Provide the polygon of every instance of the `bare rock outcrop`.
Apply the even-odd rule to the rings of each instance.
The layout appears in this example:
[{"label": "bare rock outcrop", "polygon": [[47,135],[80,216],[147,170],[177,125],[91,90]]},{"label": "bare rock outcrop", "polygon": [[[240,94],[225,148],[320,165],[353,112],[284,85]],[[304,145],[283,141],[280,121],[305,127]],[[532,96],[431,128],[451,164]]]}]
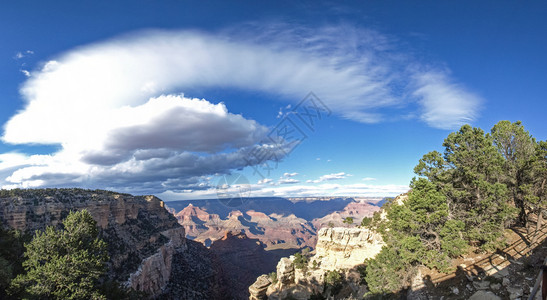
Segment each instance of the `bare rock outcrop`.
[{"label": "bare rock outcrop", "polygon": [[143,260],[138,270],[130,275],[127,285],[138,291],[143,291],[153,296],[159,295],[165,288],[170,281],[173,265],[173,258],[175,254],[187,250],[185,234],[184,228],[181,227],[165,231],[161,234],[169,238],[169,242],[161,247],[155,254]]},{"label": "bare rock outcrop", "polygon": [[282,288],[287,285],[293,284],[295,279],[295,272],[294,263],[293,265],[294,257],[293,259],[287,258],[281,258],[281,259],[278,264],[276,269],[277,271],[277,278],[279,283],[279,287]]},{"label": "bare rock outcrop", "polygon": [[248,299],[253,300],[262,300],[267,299],[267,297],[266,292],[268,287],[272,282],[269,276],[264,274],[264,275],[259,276],[255,282],[254,284],[249,287],[250,298]]},{"label": "bare rock outcrop", "polygon": [[361,200],[361,201],[349,203],[349,204],[345,206],[343,210],[339,211],[333,212],[323,217],[314,219],[311,223],[318,229],[326,227],[330,224],[336,227],[347,227],[352,225],[347,225],[343,223],[345,218],[350,217],[354,219],[354,223],[360,224],[360,223],[364,217],[371,217],[375,212],[380,210],[380,207],[373,205],[365,200]]},{"label": "bare rock outcrop", "polygon": [[365,259],[374,257],[380,252],[382,247],[385,245],[380,234],[366,228],[322,228],[318,234],[318,241],[316,247],[316,254],[313,259],[317,260],[322,269],[329,270],[343,269],[352,268],[363,263]]},{"label": "bare rock outcrop", "polygon": [[384,244],[379,234],[366,228],[324,228],[319,231],[315,255],[311,256],[306,262],[298,261],[296,257],[282,258],[277,265],[276,272],[277,280],[269,284],[266,289],[266,296],[262,295],[267,282],[263,277],[249,288],[250,299],[283,299],[289,297],[296,299],[306,299],[315,294],[322,294],[332,288],[325,284],[329,272],[337,272],[346,284],[346,288],[341,291],[347,295],[362,295],[365,289],[359,284],[359,275],[356,269],[363,264],[366,259],[375,257],[380,251]]}]

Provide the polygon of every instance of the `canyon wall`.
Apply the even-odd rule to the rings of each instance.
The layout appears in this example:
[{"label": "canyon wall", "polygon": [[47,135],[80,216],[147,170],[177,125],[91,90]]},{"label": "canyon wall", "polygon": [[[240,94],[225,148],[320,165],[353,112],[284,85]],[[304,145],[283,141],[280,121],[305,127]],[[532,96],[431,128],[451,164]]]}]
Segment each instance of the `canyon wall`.
[{"label": "canyon wall", "polygon": [[321,269],[328,270],[347,269],[363,263],[364,259],[375,257],[381,250],[384,245],[381,235],[373,231],[366,228],[322,228],[318,234],[318,241],[316,247],[316,254],[311,260],[317,259]]},{"label": "canyon wall", "polygon": [[336,227],[334,228],[324,228],[319,231],[315,255],[311,256],[304,265],[297,257],[282,258],[277,265],[275,278],[265,275],[260,276],[257,280],[249,289],[250,299],[282,299],[290,297],[297,299],[306,299],[315,294],[323,294],[325,290],[331,288],[326,282],[329,272],[338,272],[345,281],[346,295],[362,295],[366,288],[359,283],[360,275],[357,268],[362,265],[366,259],[375,257],[380,251],[384,244],[379,234],[366,228],[346,228]]},{"label": "canyon wall", "polygon": [[[72,211],[87,209],[96,221],[101,230],[101,237],[107,242],[110,259],[108,266],[108,276],[137,290],[145,292],[154,297],[161,295],[171,280],[176,256],[181,255],[188,249],[184,228],[178,224],[177,220],[165,209],[163,201],[153,196],[135,196],[99,190],[67,189],[37,189],[33,190],[0,190],[0,221],[3,226],[30,233],[36,230],[44,230],[48,225],[57,226]],[[203,268],[213,268],[211,263]]]}]

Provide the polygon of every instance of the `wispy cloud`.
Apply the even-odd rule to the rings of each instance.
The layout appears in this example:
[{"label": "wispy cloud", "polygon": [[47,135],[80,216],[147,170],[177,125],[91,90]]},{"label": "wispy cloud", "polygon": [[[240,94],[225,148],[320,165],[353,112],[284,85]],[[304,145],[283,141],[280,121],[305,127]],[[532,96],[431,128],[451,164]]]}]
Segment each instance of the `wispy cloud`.
[{"label": "wispy cloud", "polygon": [[287,172],[283,174],[283,177],[293,177],[298,175],[299,173],[294,172],[292,173],[287,173]]},{"label": "wispy cloud", "polygon": [[[33,71],[20,90],[26,105],[4,125],[3,141],[12,144],[39,144],[60,145],[61,151],[47,155],[30,155],[18,160],[20,165],[6,155],[3,164],[11,167],[0,171],[10,173],[3,181],[5,187],[28,186],[75,185],[118,189],[124,185],[139,191],[159,192],[198,187],[205,176],[251,165],[245,156],[252,147],[269,147],[258,142],[267,129],[257,122],[229,112],[225,105],[181,95],[187,90],[226,87],[260,91],[276,95],[285,102],[295,103],[312,90],[337,116],[363,123],[381,122],[386,118],[383,109],[389,109],[390,116],[398,110],[405,115],[414,110],[419,119],[434,127],[450,128],[475,118],[480,98],[452,79],[448,71],[432,69],[404,54],[393,41],[378,32],[346,26],[316,28],[260,27],[251,27],[236,31],[230,30],[217,34],[187,31],[146,31],[73,49]],[[331,174],[315,182],[340,179]],[[15,56],[18,60],[31,52],[22,52]]]},{"label": "wispy cloud", "polygon": [[30,50],[25,50],[27,51],[21,51],[16,53],[13,57],[15,60],[19,60],[26,57],[34,54],[34,51]]},{"label": "wispy cloud", "polygon": [[27,77],[30,77],[31,75],[31,73],[27,70],[23,69],[20,70],[21,72],[22,73]]},{"label": "wispy cloud", "polygon": [[262,178],[264,179],[261,179],[256,183],[260,185],[263,184],[273,184],[273,179],[267,178]]},{"label": "wispy cloud", "polygon": [[296,179],[292,178],[282,178],[276,183],[281,184],[292,184],[299,183],[300,181]]},{"label": "wispy cloud", "polygon": [[353,176],[353,175],[345,173],[346,172],[341,172],[337,173],[334,173],[321,176],[320,177],[319,179],[315,180],[308,180],[305,182],[310,183],[318,183],[326,181],[336,180],[343,179],[348,177]]},{"label": "wispy cloud", "polygon": [[422,108],[422,113],[420,118],[430,126],[445,129],[452,129],[466,123],[472,122],[477,116],[481,101],[480,97],[468,91],[459,84],[451,83],[447,73],[433,72],[417,73],[414,78],[415,89],[413,95],[417,97]]}]

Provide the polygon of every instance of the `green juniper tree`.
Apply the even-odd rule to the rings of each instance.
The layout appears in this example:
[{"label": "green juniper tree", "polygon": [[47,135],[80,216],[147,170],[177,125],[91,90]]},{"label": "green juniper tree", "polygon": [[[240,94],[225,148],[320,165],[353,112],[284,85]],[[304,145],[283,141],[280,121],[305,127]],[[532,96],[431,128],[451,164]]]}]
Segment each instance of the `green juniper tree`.
[{"label": "green juniper tree", "polygon": [[400,203],[388,203],[384,208],[387,214],[387,219],[373,218],[371,226],[381,232],[386,245],[375,258],[367,261],[365,280],[372,294],[379,295],[400,290],[409,284],[409,280],[418,266],[426,266],[444,272],[449,271],[451,259],[464,254],[470,245],[478,246],[484,250],[493,250],[504,245],[504,229],[516,215],[516,209],[510,205],[511,194],[504,181],[506,167],[505,158],[494,142],[494,138],[479,128],[463,125],[458,132],[450,133],[443,143],[444,154],[434,151],[423,156],[414,170],[419,177],[412,180],[407,200]]},{"label": "green juniper tree", "polygon": [[528,233],[531,234],[531,226],[529,220],[529,215],[536,215],[536,219],[535,234],[532,239],[532,243],[536,243],[537,234],[543,223],[543,216],[547,208],[547,142],[541,141],[536,146],[535,156],[533,163],[531,175],[522,187],[524,198],[524,203],[527,213],[527,217]]},{"label": "green juniper tree", "polygon": [[96,223],[86,210],[71,212],[63,222],[63,229],[57,230],[51,226],[47,227],[44,233],[37,231],[31,242],[26,245],[25,260],[22,265],[27,273],[17,276],[11,283],[11,294],[22,294],[24,298],[39,299],[105,299],[104,295],[99,291],[99,281],[105,273],[105,263],[108,259],[106,243],[99,238],[99,233]]},{"label": "green juniper tree", "polygon": [[6,290],[9,286],[12,279],[23,271],[22,264],[24,249],[24,244],[25,240],[31,240],[25,235],[23,235],[20,231],[3,229],[0,224],[0,299],[3,299],[7,297]]},{"label": "green juniper tree", "polygon": [[493,139],[493,143],[504,159],[502,182],[506,184],[514,203],[515,207],[519,210],[518,221],[520,224],[526,226],[528,221],[527,208],[525,199],[530,191],[526,185],[532,179],[536,156],[536,146],[537,144],[535,140],[524,127],[520,121],[513,123],[506,121],[500,121],[492,127],[491,134]]},{"label": "green juniper tree", "polygon": [[348,224],[349,225],[353,224],[354,220],[352,217],[346,217],[343,221],[344,224]]},{"label": "green juniper tree", "polygon": [[471,243],[476,243],[486,250],[492,250],[503,245],[503,232],[507,222],[514,216],[515,210],[508,204],[509,198],[509,192],[503,181],[503,170],[504,160],[502,155],[497,150],[490,135],[485,133],[479,128],[474,128],[466,124],[457,132],[451,133],[442,145],[446,148],[443,157],[447,165],[446,170],[447,174],[439,181],[440,186],[447,197],[452,219],[465,221],[466,237]]}]

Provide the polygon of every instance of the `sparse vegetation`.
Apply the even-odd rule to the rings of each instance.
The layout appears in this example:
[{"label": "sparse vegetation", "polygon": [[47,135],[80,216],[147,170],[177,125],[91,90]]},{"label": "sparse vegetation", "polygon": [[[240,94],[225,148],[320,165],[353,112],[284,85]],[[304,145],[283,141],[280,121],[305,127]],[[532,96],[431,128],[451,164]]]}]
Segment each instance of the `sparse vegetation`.
[{"label": "sparse vegetation", "polygon": [[278,279],[277,278],[277,274],[276,272],[272,272],[268,274],[268,275],[270,279],[273,284],[277,283]]},{"label": "sparse vegetation", "polygon": [[352,217],[346,217],[343,222],[344,224],[348,224],[349,225],[353,224],[354,221]]},{"label": "sparse vegetation", "polygon": [[364,217],[361,222],[360,226],[363,227],[368,227],[372,222],[372,217]]},{"label": "sparse vegetation", "polygon": [[343,286],[342,284],[343,284],[342,276],[338,271],[334,270],[330,271],[327,271],[325,275],[325,284],[327,289],[330,289],[330,295],[333,296],[339,293]]},{"label": "sparse vegetation", "polygon": [[303,269],[307,268],[308,262],[308,257],[304,255],[301,253],[296,253],[295,255],[295,259],[293,262],[295,268],[299,269]]}]

